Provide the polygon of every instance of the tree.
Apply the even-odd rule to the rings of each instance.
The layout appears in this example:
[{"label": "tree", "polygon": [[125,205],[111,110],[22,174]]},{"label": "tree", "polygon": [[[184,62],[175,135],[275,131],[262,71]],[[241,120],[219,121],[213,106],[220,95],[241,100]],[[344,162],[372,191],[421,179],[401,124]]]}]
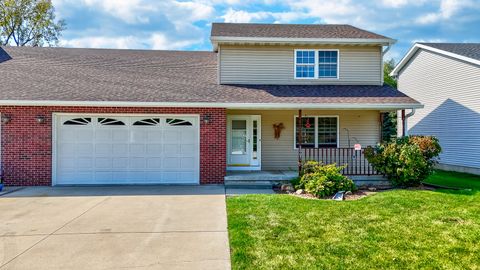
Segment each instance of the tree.
[{"label": "tree", "polygon": [[0,45],[33,46],[42,46],[46,45],[51,46],[58,45],[59,38],[66,25],[64,21],[55,19],[55,10],[52,4],[51,0],[0,0]]},{"label": "tree", "polygon": [[384,62],[384,82],[394,88],[397,88],[397,80],[390,76],[391,71],[394,69],[395,65],[395,61],[393,58],[389,60]]},{"label": "tree", "polygon": [[[382,141],[388,142],[391,141],[397,137],[397,112],[388,112],[384,114],[382,124]],[[395,62],[393,58],[384,62],[384,83],[396,89],[397,87],[397,80],[390,76],[391,71],[395,68]]]}]

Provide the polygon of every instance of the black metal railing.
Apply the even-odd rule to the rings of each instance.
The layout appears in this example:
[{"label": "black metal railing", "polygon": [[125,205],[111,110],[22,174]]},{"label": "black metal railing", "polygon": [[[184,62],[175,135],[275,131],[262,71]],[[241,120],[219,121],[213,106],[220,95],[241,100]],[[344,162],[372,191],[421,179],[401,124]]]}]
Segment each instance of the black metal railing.
[{"label": "black metal railing", "polygon": [[310,161],[316,161],[321,162],[324,164],[330,164],[335,163],[339,166],[347,165],[342,171],[342,174],[347,175],[378,175],[379,173],[373,169],[372,165],[368,161],[365,157],[364,150],[356,150],[352,148],[303,148],[303,162]]}]

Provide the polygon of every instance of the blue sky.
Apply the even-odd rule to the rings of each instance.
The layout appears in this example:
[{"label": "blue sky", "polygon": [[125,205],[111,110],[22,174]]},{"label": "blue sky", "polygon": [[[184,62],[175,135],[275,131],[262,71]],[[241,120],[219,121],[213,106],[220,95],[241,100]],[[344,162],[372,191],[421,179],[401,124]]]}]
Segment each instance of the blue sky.
[{"label": "blue sky", "polygon": [[67,29],[63,34],[61,46],[75,47],[142,49],[195,50],[211,50],[209,39],[211,22],[251,22],[274,23],[334,23],[349,24],[394,38],[398,41],[386,57],[399,60],[412,44],[417,41],[430,42],[480,42],[480,0],[388,0],[368,1],[340,0],[327,1],[319,0],[266,0],[260,1],[244,0],[80,0],[53,0],[59,18],[66,19]]}]

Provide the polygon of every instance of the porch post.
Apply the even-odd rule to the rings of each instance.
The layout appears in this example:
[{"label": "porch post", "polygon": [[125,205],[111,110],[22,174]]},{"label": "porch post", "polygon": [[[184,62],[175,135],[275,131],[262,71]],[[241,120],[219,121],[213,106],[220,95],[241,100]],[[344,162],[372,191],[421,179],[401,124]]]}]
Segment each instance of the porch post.
[{"label": "porch post", "polygon": [[381,144],[384,141],[383,134],[384,119],[385,113],[381,112],[380,113],[380,134],[379,132],[380,139]]},{"label": "porch post", "polygon": [[406,136],[406,122],[405,111],[404,108],[401,112],[402,122],[402,137]]},{"label": "porch post", "polygon": [[303,110],[299,109],[298,114],[299,115],[298,118],[297,130],[298,134],[298,164],[299,176],[300,176],[302,168],[302,128],[303,128],[302,121],[302,111]]}]

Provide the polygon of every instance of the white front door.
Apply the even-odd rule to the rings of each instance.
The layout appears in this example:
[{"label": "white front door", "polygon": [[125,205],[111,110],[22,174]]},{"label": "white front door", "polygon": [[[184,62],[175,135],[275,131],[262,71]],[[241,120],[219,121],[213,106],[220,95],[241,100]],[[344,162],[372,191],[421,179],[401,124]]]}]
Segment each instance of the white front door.
[{"label": "white front door", "polygon": [[228,139],[227,146],[228,170],[260,170],[261,166],[261,136],[260,115],[228,115],[227,132]]}]

